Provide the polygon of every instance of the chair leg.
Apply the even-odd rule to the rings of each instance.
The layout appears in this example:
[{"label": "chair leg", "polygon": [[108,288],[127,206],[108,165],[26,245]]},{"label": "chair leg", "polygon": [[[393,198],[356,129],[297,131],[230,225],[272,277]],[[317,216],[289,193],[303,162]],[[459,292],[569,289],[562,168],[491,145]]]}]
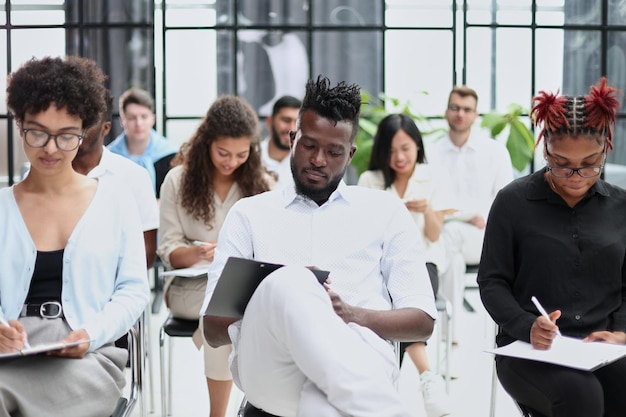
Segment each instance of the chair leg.
[{"label": "chair leg", "polygon": [[144,344],[145,353],[144,357],[146,358],[147,362],[149,390],[150,401],[149,408],[149,413],[153,414],[155,410],[154,381],[154,377],[153,354],[150,343],[151,339],[150,312],[147,308],[144,312],[144,340],[146,341]]},{"label": "chair leg", "polygon": [[446,336],[445,351],[445,375],[446,391],[449,395],[450,391],[451,371],[450,362],[451,364],[452,333],[451,320],[453,319],[452,315],[453,313],[450,306],[446,304],[445,319],[445,332]]},{"label": "chair leg", "polygon": [[171,370],[172,362],[172,339],[170,336],[168,339],[167,353],[168,359],[168,370],[167,374],[168,384],[167,392],[168,398],[168,415],[172,415],[172,405],[173,401],[171,397],[172,393],[172,368]]},{"label": "chair leg", "polygon": [[161,400],[161,417],[167,417],[167,396],[170,394],[166,392],[166,380],[165,382],[166,375],[164,375],[170,371],[166,369],[165,358],[164,346],[165,338],[165,332],[163,328],[161,328],[159,334],[159,347],[160,369]]}]

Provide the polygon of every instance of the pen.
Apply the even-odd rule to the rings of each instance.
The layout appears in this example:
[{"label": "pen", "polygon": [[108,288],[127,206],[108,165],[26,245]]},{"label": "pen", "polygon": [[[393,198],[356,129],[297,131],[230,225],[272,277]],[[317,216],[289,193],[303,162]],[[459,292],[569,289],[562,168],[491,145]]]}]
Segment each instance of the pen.
[{"label": "pen", "polygon": [[[537,298],[534,295],[533,297],[532,295],[531,300],[534,304],[538,310],[541,314],[543,316],[550,321],[551,321],[549,315],[539,302]],[[561,334],[559,330],[557,328],[557,333],[560,337],[561,335]]]},{"label": "pen", "polygon": [[198,240],[194,240],[192,243],[193,245],[200,246],[208,246],[209,244],[209,243],[202,241]]},{"label": "pen", "polygon": [[[4,325],[8,327],[11,327],[7,321],[2,317],[0,317],[0,324]],[[30,349],[29,348],[31,347],[29,343],[26,340],[24,343],[24,348]]]}]

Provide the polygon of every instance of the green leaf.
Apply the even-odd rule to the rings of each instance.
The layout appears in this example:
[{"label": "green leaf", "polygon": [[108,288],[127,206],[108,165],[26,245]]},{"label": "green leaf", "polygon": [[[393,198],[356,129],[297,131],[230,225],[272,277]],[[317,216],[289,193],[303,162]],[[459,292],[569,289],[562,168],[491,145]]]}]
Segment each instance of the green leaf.
[{"label": "green leaf", "polygon": [[534,139],[532,134],[530,131],[521,121],[516,119],[512,120],[511,119],[509,136],[507,142],[507,148],[511,156],[513,166],[519,171],[524,170],[531,160],[534,152]]},{"label": "green leaf", "polygon": [[369,161],[373,144],[373,140],[370,140],[357,144],[357,150],[354,155],[351,164],[353,166],[356,168],[358,175],[366,171],[369,164]]}]

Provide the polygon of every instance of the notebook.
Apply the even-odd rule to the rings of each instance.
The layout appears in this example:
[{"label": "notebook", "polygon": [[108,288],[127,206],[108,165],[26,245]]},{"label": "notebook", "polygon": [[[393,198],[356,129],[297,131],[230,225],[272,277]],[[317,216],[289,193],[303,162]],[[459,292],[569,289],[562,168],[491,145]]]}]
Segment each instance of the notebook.
[{"label": "notebook", "polygon": [[60,342],[47,343],[34,346],[17,351],[8,353],[0,353],[0,360],[3,359],[14,358],[24,356],[34,355],[58,350],[65,348],[77,346],[84,343],[90,343],[94,340],[80,340],[66,343]]},{"label": "notebook", "polygon": [[603,342],[584,342],[580,339],[563,336],[558,336],[553,342],[552,347],[547,350],[540,350],[533,348],[531,344],[519,340],[505,346],[494,349],[488,350],[486,352],[525,359],[550,363],[567,367],[589,371],[593,371],[614,361],[626,356],[626,345],[611,344]]},{"label": "notebook", "polygon": [[[229,257],[219,278],[204,315],[219,316],[241,318],[249,301],[257,287],[264,278],[284,265],[264,262],[254,260],[235,257]],[[316,270],[311,270],[321,284],[326,280],[330,271]]]}]

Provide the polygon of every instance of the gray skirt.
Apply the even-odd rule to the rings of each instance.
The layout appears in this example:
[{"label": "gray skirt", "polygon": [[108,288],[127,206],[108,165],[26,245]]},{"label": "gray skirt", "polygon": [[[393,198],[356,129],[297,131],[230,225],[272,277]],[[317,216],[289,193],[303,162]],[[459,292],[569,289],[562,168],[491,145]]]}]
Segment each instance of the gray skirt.
[{"label": "gray skirt", "polygon": [[[39,417],[43,416],[84,417],[107,417],[112,413],[118,400],[122,395],[122,390],[126,382],[124,370],[128,354],[126,350],[118,348],[111,343],[102,347],[94,352],[89,352],[83,359],[72,359],[40,355],[24,357],[0,361],[0,417]],[[26,330],[30,345],[35,346],[42,343],[61,341],[72,331],[64,319],[45,319],[37,317],[25,317],[20,319]]]}]

